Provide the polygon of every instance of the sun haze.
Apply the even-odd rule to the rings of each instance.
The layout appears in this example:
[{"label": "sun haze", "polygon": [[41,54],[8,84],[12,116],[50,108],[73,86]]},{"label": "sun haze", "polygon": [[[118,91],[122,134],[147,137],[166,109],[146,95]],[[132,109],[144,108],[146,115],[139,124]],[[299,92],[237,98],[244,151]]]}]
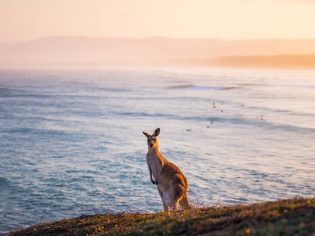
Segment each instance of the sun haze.
[{"label": "sun haze", "polygon": [[309,0],[224,0],[217,1],[213,0],[66,0],[30,0],[26,1],[14,0],[0,0],[0,43],[9,43],[43,37],[58,35],[72,36],[77,35],[94,37],[99,36],[124,37],[143,37],[158,36],[180,38],[217,38],[231,40],[237,39],[280,38],[290,39],[315,38],[315,1]]}]

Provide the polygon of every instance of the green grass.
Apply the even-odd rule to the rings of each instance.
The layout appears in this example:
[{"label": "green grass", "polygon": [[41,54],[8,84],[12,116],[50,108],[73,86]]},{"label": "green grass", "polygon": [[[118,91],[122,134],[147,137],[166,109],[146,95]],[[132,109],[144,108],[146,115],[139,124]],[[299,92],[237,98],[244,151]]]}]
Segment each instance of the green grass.
[{"label": "green grass", "polygon": [[291,199],[247,205],[224,206],[201,208],[195,208],[191,210],[167,213],[163,212],[153,213],[131,213],[105,214],[86,216],[82,216],[77,218],[65,219],[56,222],[34,225],[28,228],[15,231],[10,233],[10,235],[311,235],[315,235],[315,198],[304,199],[300,198]]}]

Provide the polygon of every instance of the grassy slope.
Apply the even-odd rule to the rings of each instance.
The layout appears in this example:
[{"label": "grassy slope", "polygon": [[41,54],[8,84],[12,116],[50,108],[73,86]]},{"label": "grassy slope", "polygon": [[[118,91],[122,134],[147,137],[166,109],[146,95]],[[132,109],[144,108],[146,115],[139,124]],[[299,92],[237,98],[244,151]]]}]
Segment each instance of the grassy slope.
[{"label": "grassy slope", "polygon": [[311,235],[315,233],[315,198],[309,199],[292,199],[248,205],[225,206],[205,208],[198,208],[187,211],[183,211],[173,212],[168,214],[163,212],[153,213],[130,213],[110,214],[94,215],[62,220],[57,222],[35,225],[28,228],[13,232],[9,235],[118,235],[195,235],[199,234],[218,235]]}]

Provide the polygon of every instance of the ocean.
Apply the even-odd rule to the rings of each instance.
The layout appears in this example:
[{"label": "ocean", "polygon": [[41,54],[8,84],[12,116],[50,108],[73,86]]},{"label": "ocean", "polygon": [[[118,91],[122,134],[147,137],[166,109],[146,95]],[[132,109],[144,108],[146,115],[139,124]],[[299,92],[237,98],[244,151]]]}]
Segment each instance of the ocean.
[{"label": "ocean", "polygon": [[315,71],[297,70],[228,69],[132,68],[109,68],[105,69],[0,69],[0,233],[41,222],[45,222],[88,214],[127,211],[144,211],[153,212],[162,210],[162,204],[155,186],[151,184],[145,158],[147,149],[146,139],[141,131],[151,132],[160,127],[159,144],[160,150],[168,160],[179,166],[186,176],[189,184],[188,198],[196,206],[223,204],[249,203],[300,196],[309,197],[315,194]]}]

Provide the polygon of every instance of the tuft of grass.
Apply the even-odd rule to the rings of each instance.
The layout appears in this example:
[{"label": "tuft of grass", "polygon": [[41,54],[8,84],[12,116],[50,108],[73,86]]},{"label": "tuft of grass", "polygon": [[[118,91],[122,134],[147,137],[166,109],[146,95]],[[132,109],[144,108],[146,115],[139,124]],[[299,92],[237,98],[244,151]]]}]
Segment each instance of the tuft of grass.
[{"label": "tuft of grass", "polygon": [[84,236],[91,235],[198,235],[260,235],[311,235],[315,233],[315,198],[296,198],[248,205],[223,206],[196,208],[186,211],[147,213],[130,213],[124,212],[117,214],[104,214],[85,216],[81,216],[77,218],[65,219],[56,222],[34,225],[28,228],[11,232],[9,235],[13,236],[26,235],[80,235]]}]

